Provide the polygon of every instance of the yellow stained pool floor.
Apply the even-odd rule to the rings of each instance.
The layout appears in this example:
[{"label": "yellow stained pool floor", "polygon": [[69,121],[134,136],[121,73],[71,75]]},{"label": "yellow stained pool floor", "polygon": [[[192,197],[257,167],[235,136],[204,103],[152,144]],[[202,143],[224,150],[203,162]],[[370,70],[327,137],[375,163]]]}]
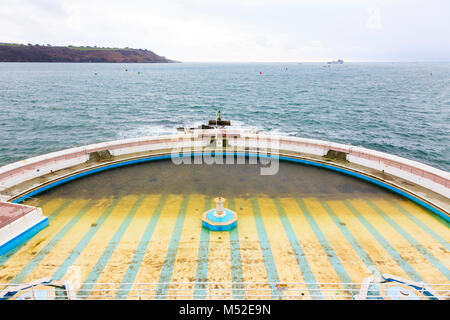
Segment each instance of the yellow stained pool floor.
[{"label": "yellow stained pool floor", "polygon": [[[84,285],[77,287],[78,293],[87,296],[94,294],[99,287],[98,283],[118,283],[110,294],[117,297],[141,283],[155,283],[152,294],[172,296],[173,283],[193,283],[184,293],[186,297],[206,295],[208,287],[201,282],[239,283],[244,282],[271,282],[308,283],[302,286],[306,297],[320,283],[358,283],[375,272],[385,273],[416,281],[431,283],[448,283],[450,275],[449,228],[447,223],[410,201],[354,178],[317,168],[290,164],[281,164],[278,176],[265,180],[246,165],[239,169],[227,169],[219,166],[171,167],[166,163],[162,162],[113,170],[81,179],[41,194],[38,198],[40,206],[51,224],[24,244],[0,257],[0,283],[24,283],[49,276],[58,281],[70,280]],[[238,212],[238,227],[229,232],[213,232],[202,228],[201,216],[204,211],[213,207],[213,198],[216,194],[227,197],[226,207]],[[238,294],[241,287],[223,287],[224,296]]]}]

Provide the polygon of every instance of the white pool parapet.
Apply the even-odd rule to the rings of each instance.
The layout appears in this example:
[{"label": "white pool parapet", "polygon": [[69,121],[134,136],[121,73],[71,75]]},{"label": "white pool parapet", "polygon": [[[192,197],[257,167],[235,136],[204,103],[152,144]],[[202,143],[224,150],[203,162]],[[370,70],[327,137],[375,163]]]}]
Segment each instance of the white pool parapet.
[{"label": "white pool parapet", "polygon": [[[261,133],[256,134],[244,129],[213,129],[209,130],[196,130],[188,133],[127,139],[94,144],[60,151],[16,162],[0,167],[0,199],[11,201],[19,195],[26,194],[43,183],[35,178],[61,171],[48,178],[47,182],[62,179],[75,173],[87,171],[116,161],[132,160],[145,155],[149,156],[170,155],[172,150],[179,148],[180,143],[193,142],[195,148],[205,147],[207,143],[204,137],[226,137],[227,146],[244,150],[249,141],[258,141],[271,145],[272,141],[276,141],[279,148],[270,154],[286,158],[294,157],[307,159],[313,162],[322,162],[321,166],[340,167],[367,176],[373,176],[377,179],[388,183],[394,188],[413,194],[416,198],[425,200],[443,213],[436,213],[449,220],[450,214],[450,173],[418,162],[393,155],[364,148],[319,140],[287,136],[279,136]],[[106,150],[114,157],[109,162],[93,163],[88,162],[90,153]],[[345,154],[346,163],[321,159],[331,151]],[[398,183],[390,179],[385,179],[386,174],[407,181]],[[416,190],[416,186],[424,190]]]},{"label": "white pool parapet", "polygon": [[0,255],[4,254],[26,241],[48,225],[48,218],[42,215],[42,208],[0,201]]}]

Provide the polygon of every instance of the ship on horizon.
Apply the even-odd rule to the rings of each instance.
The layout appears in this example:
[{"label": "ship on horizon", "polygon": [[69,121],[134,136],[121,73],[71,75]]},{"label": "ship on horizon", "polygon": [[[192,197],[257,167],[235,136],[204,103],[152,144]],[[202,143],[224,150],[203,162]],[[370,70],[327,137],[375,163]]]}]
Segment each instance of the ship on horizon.
[{"label": "ship on horizon", "polygon": [[341,59],[337,59],[339,60],[335,60],[327,62],[327,64],[342,64],[345,62]]}]

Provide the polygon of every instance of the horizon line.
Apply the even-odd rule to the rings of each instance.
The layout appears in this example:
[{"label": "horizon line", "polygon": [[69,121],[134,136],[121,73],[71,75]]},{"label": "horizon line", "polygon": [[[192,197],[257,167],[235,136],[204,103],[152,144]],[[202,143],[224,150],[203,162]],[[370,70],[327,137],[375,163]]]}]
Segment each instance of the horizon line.
[{"label": "horizon line", "polygon": [[[281,64],[286,63],[292,64],[313,63],[326,63],[334,60],[313,60],[307,61],[303,60],[291,61],[235,61],[213,60],[209,61],[193,60],[180,60],[168,59],[179,63],[256,63],[277,63]],[[343,60],[344,64],[347,63],[450,63],[450,60]],[[17,62],[0,61],[0,63],[80,63],[98,63],[137,64],[149,64],[149,62],[143,62],[139,63],[135,62],[59,62],[23,62],[15,61]],[[153,62],[156,63],[163,63],[161,62]]]},{"label": "horizon line", "polygon": [[[245,60],[239,61],[211,60],[204,61],[198,60],[178,60],[176,61],[187,63],[326,63],[334,60],[332,59],[324,60],[297,60],[275,61],[259,61]],[[347,60],[341,59],[346,63],[406,63],[430,63],[432,62],[437,63],[450,62],[450,60]]]}]

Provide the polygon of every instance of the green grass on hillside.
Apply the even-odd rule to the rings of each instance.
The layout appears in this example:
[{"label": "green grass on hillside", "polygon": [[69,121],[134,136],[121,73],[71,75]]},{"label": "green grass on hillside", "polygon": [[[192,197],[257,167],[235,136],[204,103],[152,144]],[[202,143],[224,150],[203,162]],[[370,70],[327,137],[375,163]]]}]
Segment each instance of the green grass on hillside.
[{"label": "green grass on hillside", "polygon": [[24,46],[26,45],[15,43],[1,43],[0,41],[0,46]]},{"label": "green grass on hillside", "polygon": [[119,48],[101,47],[96,47],[82,46],[76,47],[78,46],[65,46],[68,48],[74,50],[131,50],[136,50],[138,49],[126,48]]},{"label": "green grass on hillside", "polygon": [[13,43],[1,43],[0,41],[0,46],[12,46],[19,47],[17,46],[36,47],[46,47],[63,48],[67,48],[73,50],[127,50],[131,51],[134,50],[138,50],[140,49],[124,48],[120,48],[100,47],[80,46],[70,46],[72,45],[66,46],[57,46],[37,45],[32,45]]}]

